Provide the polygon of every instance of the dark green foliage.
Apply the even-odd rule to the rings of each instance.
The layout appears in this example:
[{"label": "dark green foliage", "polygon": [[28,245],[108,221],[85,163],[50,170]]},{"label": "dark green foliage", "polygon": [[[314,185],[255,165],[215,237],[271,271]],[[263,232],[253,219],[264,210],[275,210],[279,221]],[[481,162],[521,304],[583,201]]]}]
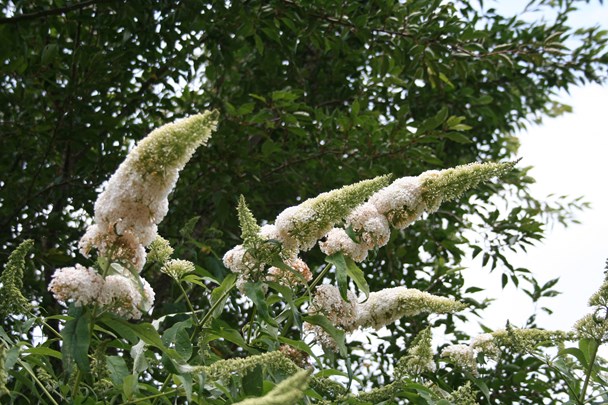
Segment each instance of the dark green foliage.
[{"label": "dark green foliage", "polygon": [[[557,13],[552,21],[532,22],[498,15],[490,9],[481,12],[468,0],[455,5],[426,0],[378,1],[295,0],[208,2],[202,1],[99,1],[76,3],[46,0],[3,2],[0,27],[0,263],[24,238],[36,239],[35,271],[25,271],[24,296],[36,297],[54,314],[46,287],[55,268],[87,261],[75,252],[99,188],[117,168],[129,148],[153,128],[186,115],[214,108],[220,112],[220,123],[207,148],[200,149],[183,172],[159,233],[174,242],[184,242],[174,255],[196,262],[198,275],[224,281],[227,272],[219,259],[225,250],[240,242],[236,205],[241,194],[260,222],[271,220],[285,208],[323,192],[367,178],[392,173],[399,177],[481,160],[514,160],[519,142],[513,132],[531,122],[568,110],[555,100],[557,91],[584,83],[605,81],[608,64],[606,33],[597,28],[569,27],[567,17],[582,1],[534,2]],[[362,266],[370,291],[398,284],[465,301],[474,311],[486,305],[468,298],[458,266],[469,247],[483,256],[484,265],[501,270],[505,283],[525,283],[533,300],[552,293],[551,286],[540,287],[528,270],[514,268],[504,255],[506,250],[522,251],[543,237],[546,222],[572,222],[572,212],[584,205],[581,201],[558,200],[544,203],[528,193],[528,168],[519,166],[499,184],[485,184],[443,207],[436,213],[393,235],[388,245]],[[365,381],[375,385],[387,380],[391,357],[406,353],[397,336],[410,340],[428,322],[420,316],[390,327],[393,333],[372,356],[380,368]],[[520,399],[520,391],[540,396],[545,388],[559,392],[565,388],[548,386],[543,380],[520,381],[500,373],[486,375],[489,388],[505,403]],[[157,291],[156,316],[186,309],[161,274],[149,268],[143,273]],[[247,316],[234,304],[234,294],[222,314],[218,306],[213,322],[225,322],[225,339],[234,341]],[[466,337],[449,316],[434,322],[460,338]],[[547,371],[515,357],[500,367]],[[491,196],[516,203],[510,211],[500,211],[488,202]],[[231,357],[240,345],[223,342],[213,355]],[[190,297],[196,308],[208,309],[212,304],[205,294]],[[303,258],[312,265],[323,261],[315,249]],[[463,232],[471,229],[480,236],[480,242],[468,241]],[[353,353],[352,369],[364,368],[363,362]],[[577,48],[568,50],[565,40],[576,40]]]}]

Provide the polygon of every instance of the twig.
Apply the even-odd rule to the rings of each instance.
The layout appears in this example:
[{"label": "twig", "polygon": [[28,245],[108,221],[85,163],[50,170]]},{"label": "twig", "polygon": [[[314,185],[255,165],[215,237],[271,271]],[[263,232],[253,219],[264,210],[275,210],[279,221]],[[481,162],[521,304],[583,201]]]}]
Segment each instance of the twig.
[{"label": "twig", "polygon": [[73,4],[68,6],[50,9],[24,14],[19,15],[14,17],[6,18],[0,18],[0,24],[10,24],[17,23],[22,21],[46,17],[50,16],[66,14],[71,11],[83,9],[100,3],[110,1],[108,0],[87,0],[80,3]]}]

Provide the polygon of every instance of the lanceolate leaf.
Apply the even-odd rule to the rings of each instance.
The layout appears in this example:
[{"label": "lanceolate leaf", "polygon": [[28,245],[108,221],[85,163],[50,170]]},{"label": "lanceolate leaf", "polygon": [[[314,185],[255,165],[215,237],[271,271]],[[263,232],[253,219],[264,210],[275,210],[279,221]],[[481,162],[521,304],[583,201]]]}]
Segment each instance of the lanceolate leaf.
[{"label": "lanceolate leaf", "polygon": [[90,369],[88,357],[88,353],[90,342],[90,313],[81,307],[77,307],[71,306],[69,313],[73,318],[66,323],[61,333],[63,339],[62,354],[65,367],[69,369],[71,361],[74,361],[81,371],[88,373]]},{"label": "lanceolate leaf", "polygon": [[336,279],[338,286],[342,299],[348,302],[347,291],[348,293],[348,280],[347,276],[348,272],[347,266],[344,255],[341,253],[336,253],[332,255],[327,257],[326,257],[325,261],[335,266],[336,274]]},{"label": "lanceolate leaf", "polygon": [[304,317],[304,321],[314,325],[320,326],[326,332],[333,338],[337,345],[339,349],[340,355],[346,356],[345,333],[341,330],[335,327],[325,316],[318,314]]},{"label": "lanceolate leaf", "polygon": [[247,282],[245,285],[245,293],[247,297],[251,299],[256,307],[259,314],[264,321],[273,326],[277,326],[276,322],[271,316],[269,312],[269,308],[267,303],[265,297],[264,293],[262,289],[262,283],[256,282]]}]

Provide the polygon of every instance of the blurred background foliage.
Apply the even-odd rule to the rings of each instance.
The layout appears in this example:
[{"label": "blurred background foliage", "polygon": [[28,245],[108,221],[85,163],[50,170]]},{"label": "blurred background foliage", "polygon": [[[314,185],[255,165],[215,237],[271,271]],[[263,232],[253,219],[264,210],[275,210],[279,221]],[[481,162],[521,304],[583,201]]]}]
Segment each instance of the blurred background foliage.
[{"label": "blurred background foliage", "polygon": [[[258,219],[272,221],[281,210],[329,189],[390,172],[399,177],[476,161],[516,159],[519,142],[515,132],[530,123],[569,111],[555,99],[557,92],[577,85],[605,81],[608,65],[607,34],[596,27],[569,27],[568,18],[585,1],[531,1],[529,7],[545,9],[551,17],[539,22],[499,15],[483,2],[299,0],[209,2],[205,1],[17,0],[0,2],[0,263],[25,238],[35,239],[34,265],[26,274],[25,289],[51,313],[59,310],[45,289],[55,268],[86,261],[74,248],[91,216],[97,193],[137,140],[159,125],[209,108],[221,111],[220,124],[209,145],[197,153],[182,174],[159,233],[178,246],[177,256],[195,261],[199,272],[221,281],[228,272],[221,263],[222,253],[240,241],[235,206],[241,193]],[[389,244],[363,266],[372,291],[399,284],[468,302],[472,309],[456,316],[474,322],[476,311],[488,304],[467,296],[479,289],[462,290],[464,278],[459,264],[465,256],[483,255],[483,264],[504,283],[524,283],[534,301],[553,294],[552,285],[540,286],[528,269],[513,268],[504,252],[519,252],[543,237],[548,222],[571,223],[575,211],[586,206],[581,200],[540,198],[527,192],[532,179],[525,160],[502,182],[485,185],[393,236]],[[403,355],[407,341],[430,322],[458,338],[467,337],[450,316],[430,320],[422,317],[396,323],[375,352],[355,350],[366,343],[352,343],[351,367],[366,376],[369,385],[386,381],[391,355]],[[530,403],[538,403],[532,393],[563,389],[538,379],[514,379],[513,369],[541,370],[543,364],[523,364],[515,355],[502,373],[485,374],[486,384],[505,401],[530,394]],[[144,275],[158,293],[154,316],[186,308],[164,276],[151,267]],[[233,296],[221,318],[228,328],[240,329],[245,318]],[[209,298],[198,290],[190,297],[196,307],[209,308]],[[322,265],[322,255],[315,249],[304,257],[311,267]],[[224,357],[238,356],[239,348],[228,343],[217,350]],[[370,361],[380,366],[367,370]]]}]

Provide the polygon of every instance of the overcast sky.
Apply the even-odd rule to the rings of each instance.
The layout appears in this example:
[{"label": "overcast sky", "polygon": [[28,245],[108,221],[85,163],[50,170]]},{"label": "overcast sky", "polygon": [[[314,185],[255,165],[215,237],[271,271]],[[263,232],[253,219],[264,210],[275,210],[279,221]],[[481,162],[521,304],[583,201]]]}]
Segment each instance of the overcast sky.
[{"label": "overcast sky", "polygon": [[[604,264],[608,256],[608,185],[604,177],[608,172],[608,86],[589,85],[572,89],[569,94],[562,94],[559,100],[573,107],[573,113],[552,119],[548,118],[539,126],[531,126],[527,131],[520,133],[522,166],[535,166],[531,174],[538,182],[532,186],[535,197],[540,198],[552,193],[559,195],[582,196],[592,204],[592,208],[579,215],[580,225],[572,225],[566,229],[558,227],[550,232],[546,240],[524,254],[512,256],[516,266],[531,269],[540,281],[560,277],[560,281],[555,288],[563,293],[556,298],[545,300],[540,303],[554,310],[554,314],[550,316],[539,313],[539,326],[547,328],[570,329],[573,323],[588,312],[587,300],[603,281]],[[499,271],[489,274],[487,270],[481,270],[481,261],[474,261],[466,274],[470,286],[484,284],[489,290],[482,295],[500,297],[487,312],[484,317],[484,324],[493,328],[503,328],[507,319],[520,327],[534,310],[531,300],[523,293],[509,287],[502,291]],[[581,9],[572,20],[572,26],[589,26],[598,24],[608,29],[608,7],[592,0],[588,5],[580,2]],[[496,5],[500,13],[508,15],[522,10],[526,1],[502,1],[489,4]]]}]

